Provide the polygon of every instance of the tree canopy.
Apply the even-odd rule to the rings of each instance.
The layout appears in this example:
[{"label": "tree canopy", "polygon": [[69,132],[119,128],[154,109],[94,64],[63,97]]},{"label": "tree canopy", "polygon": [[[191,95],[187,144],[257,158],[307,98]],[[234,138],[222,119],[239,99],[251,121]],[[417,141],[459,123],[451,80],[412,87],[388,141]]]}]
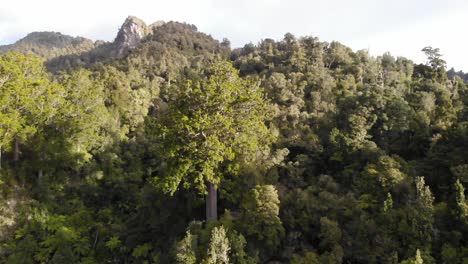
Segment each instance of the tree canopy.
[{"label": "tree canopy", "polygon": [[387,53],[374,57],[365,50],[355,51],[337,41],[325,42],[311,36],[297,37],[288,32],[281,40],[267,39],[232,50],[228,40],[218,41],[189,24],[169,22],[145,26],[143,36],[116,57],[112,51],[119,43],[96,45],[84,53],[74,53],[49,59],[14,53],[0,54],[0,241],[0,263],[385,263],[466,263],[468,259],[467,235],[468,133],[468,90],[465,73],[447,69],[440,50],[429,46],[422,50],[428,58],[427,64],[415,64],[410,60]]}]

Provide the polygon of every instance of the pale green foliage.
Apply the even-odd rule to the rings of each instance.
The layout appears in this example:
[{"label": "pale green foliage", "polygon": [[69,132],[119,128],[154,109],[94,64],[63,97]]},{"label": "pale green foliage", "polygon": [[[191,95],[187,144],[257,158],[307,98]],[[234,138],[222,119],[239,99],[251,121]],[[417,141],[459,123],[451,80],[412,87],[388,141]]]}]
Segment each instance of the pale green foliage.
[{"label": "pale green foliage", "polygon": [[[268,150],[270,138],[265,122],[265,114],[266,106],[261,89],[255,85],[240,78],[237,72],[230,63],[224,62],[216,65],[210,69],[212,73],[209,78],[201,81],[189,82],[177,92],[171,94],[167,112],[160,113],[153,123],[160,142],[160,154],[165,163],[163,177],[155,179],[156,183],[162,186],[164,190],[174,194],[182,181],[185,187],[193,186],[201,192],[205,192],[205,182],[209,181],[218,185],[224,173],[236,174],[239,164],[250,161],[256,158],[257,154]],[[226,170],[220,171],[221,166],[226,166]]]},{"label": "pale green foliage", "polygon": [[419,119],[427,125],[430,125],[431,121],[433,118],[436,107],[436,98],[434,94],[435,93],[422,91],[417,94],[419,101],[419,106],[417,107],[418,111],[417,111]]},{"label": "pale green foliage", "polygon": [[227,235],[229,242],[231,250],[230,251],[230,262],[236,264],[245,264],[249,263],[254,260],[250,259],[245,251],[245,249],[247,242],[244,236],[238,232],[234,228],[234,220],[229,210],[226,210],[220,219],[220,222],[227,231]]},{"label": "pale green foliage", "polygon": [[465,194],[464,193],[465,189],[463,185],[458,178],[455,184],[455,193],[457,217],[459,217],[461,221],[467,222],[468,220],[468,204],[465,198]]},{"label": "pale green foliage", "polygon": [[441,59],[442,55],[440,53],[440,49],[438,48],[433,48],[430,46],[428,46],[422,49],[423,53],[424,52],[427,57],[428,61],[427,60],[427,65],[429,65],[433,68],[435,69],[444,68],[446,64],[445,60]]},{"label": "pale green foliage", "polygon": [[0,54],[0,146],[8,150],[10,141],[15,137],[24,140],[38,131],[39,127],[48,123],[52,117],[56,114],[63,101],[63,91],[60,85],[51,82],[41,60],[37,58],[14,53]]},{"label": "pale green foliage", "polygon": [[259,241],[265,244],[268,249],[273,249],[280,245],[281,239],[284,235],[284,229],[280,218],[279,217],[279,205],[280,203],[277,191],[273,185],[258,185],[248,193],[241,205],[242,209],[241,222],[246,234],[254,237]]},{"label": "pale green foliage", "polygon": [[364,170],[364,173],[369,177],[377,180],[383,188],[387,190],[391,188],[403,180],[406,176],[401,170],[401,166],[399,162],[394,158],[386,155],[380,157],[376,164],[371,163],[367,165]]},{"label": "pale green foliage", "polygon": [[246,251],[246,246],[247,242],[244,236],[234,229],[234,224],[231,214],[227,211],[221,218],[219,222],[210,221],[204,226],[203,222],[197,221],[190,222],[186,235],[181,241],[177,243],[175,250],[175,258],[178,263],[193,263],[220,264],[229,263],[238,264],[257,263],[255,256],[248,255]]},{"label": "pale green foliage", "polygon": [[430,190],[430,189],[425,183],[424,177],[416,177],[415,183],[416,182],[417,201],[420,208],[431,213],[432,215],[434,198]]},{"label": "pale green foliage", "polygon": [[351,62],[352,58],[350,57],[351,49],[338,42],[334,41],[329,46],[327,50],[328,54],[329,55],[326,63],[328,68],[332,68],[339,67],[345,64],[349,64]]},{"label": "pale green foliage", "polygon": [[392,208],[393,210],[393,201],[391,193],[389,193],[391,192],[387,193],[387,198],[384,202],[383,208],[383,212],[389,212]]},{"label": "pale green foliage", "polygon": [[370,137],[368,131],[372,126],[376,120],[376,116],[372,113],[372,109],[364,106],[359,106],[355,113],[349,115],[348,120],[349,130],[346,143],[353,148],[361,148],[364,144]]},{"label": "pale green foliage", "polygon": [[105,100],[104,87],[98,82],[92,79],[91,72],[86,70],[80,70],[67,75],[60,76],[66,91],[66,104],[61,111],[60,116],[62,133],[69,135],[68,139],[73,147],[76,153],[81,153],[90,158],[89,153],[94,150],[101,149],[111,144],[118,133],[118,122],[111,114],[105,105]]},{"label": "pale green foliage", "polygon": [[[343,117],[345,126],[340,129],[336,127],[333,128],[330,133],[330,142],[334,145],[338,147],[346,146],[350,150],[356,150],[365,148],[369,146],[369,143],[374,143],[370,140],[372,136],[369,133],[369,131],[375,123],[377,119],[377,117],[373,108],[362,105],[355,105],[354,99],[347,103],[352,105],[346,107],[351,107],[356,109],[347,109],[347,115]],[[366,96],[363,100],[370,100]]]},{"label": "pale green foliage", "polygon": [[418,250],[417,248],[415,257],[407,260],[402,261],[401,264],[422,264],[424,263],[419,249]]},{"label": "pale green foliage", "polygon": [[141,72],[132,67],[127,70],[127,72],[120,71],[115,67],[107,66],[100,69],[100,78],[102,81],[102,85],[108,89],[105,89],[106,99],[106,103],[114,109],[120,114],[121,125],[126,131],[131,131],[137,128],[144,120],[148,113],[149,109],[153,104],[154,100],[158,98],[159,94],[159,86],[163,79],[158,77],[151,80],[141,75]]},{"label": "pale green foliage", "polygon": [[133,256],[137,258],[145,257],[148,256],[149,252],[151,251],[152,247],[149,243],[146,243],[139,245],[133,250],[132,255]]},{"label": "pale green foliage", "polygon": [[416,183],[416,203],[415,208],[417,212],[414,216],[412,224],[415,234],[418,239],[422,241],[426,241],[426,245],[432,238],[433,227],[434,219],[434,207],[433,205],[434,201],[434,197],[431,192],[429,187],[425,183],[424,177],[416,177],[415,181]]},{"label": "pale green foliage", "polygon": [[178,243],[176,249],[176,259],[177,263],[182,264],[195,264],[196,262],[196,257],[195,252],[193,248],[193,237],[189,230],[187,231],[185,236],[183,240]]},{"label": "pale green foliage", "polygon": [[113,250],[117,249],[121,246],[121,242],[119,238],[116,236],[112,236],[105,244],[105,246],[111,250]]},{"label": "pale green foliage", "polygon": [[207,264],[228,264],[229,262],[230,244],[227,236],[226,231],[223,226],[215,227],[212,229],[210,242],[208,248],[207,253],[208,257],[206,261]]},{"label": "pale green foliage", "polygon": [[280,73],[273,73],[265,82],[265,86],[268,87],[267,93],[269,97],[279,104],[287,106],[295,105],[300,108],[304,106],[304,99],[303,101],[304,94],[303,87],[294,84],[291,80],[287,80],[285,75]]}]

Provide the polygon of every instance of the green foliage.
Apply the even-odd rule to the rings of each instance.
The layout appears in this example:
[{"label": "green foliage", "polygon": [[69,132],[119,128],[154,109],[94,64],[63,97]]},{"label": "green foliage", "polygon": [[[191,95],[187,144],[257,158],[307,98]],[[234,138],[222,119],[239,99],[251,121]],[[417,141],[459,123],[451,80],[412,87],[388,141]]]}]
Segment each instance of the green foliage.
[{"label": "green foliage", "polygon": [[92,73],[86,70],[80,70],[67,75],[60,76],[60,82],[64,85],[66,92],[66,105],[62,110],[60,117],[59,125],[61,130],[64,134],[69,135],[68,139],[76,152],[88,155],[100,149],[104,149],[108,145],[113,143],[113,139],[117,137],[119,128],[114,126],[117,122],[105,104],[104,86],[92,78]]},{"label": "green foliage", "polygon": [[440,49],[438,48],[433,48],[429,46],[426,47],[421,50],[426,54],[428,60],[428,64],[435,69],[437,69],[440,67],[444,67],[446,63],[443,59],[441,59]]},{"label": "green foliage", "polygon": [[63,91],[59,85],[50,81],[49,75],[45,70],[41,60],[34,57],[29,57],[15,53],[7,53],[0,56],[0,117],[1,121],[0,130],[0,146],[7,150],[11,149],[11,143],[14,138],[25,141],[43,127],[49,123],[51,118],[56,114],[63,101]]},{"label": "green foliage", "polygon": [[424,210],[430,214],[432,214],[434,198],[429,188],[425,183],[424,177],[416,177],[415,182],[416,186],[417,202],[419,207]]},{"label": "green foliage", "polygon": [[415,257],[408,260],[402,261],[401,264],[422,264],[424,263],[422,257],[421,259],[421,254],[419,248],[418,250],[417,248]]},{"label": "green foliage", "polygon": [[182,241],[181,241],[177,244],[176,255],[176,259],[177,263],[186,264],[192,264],[196,263],[196,258],[195,253],[192,247],[193,241],[192,235],[191,235],[190,231],[187,231],[186,235]]},{"label": "green foliage", "polygon": [[442,259],[445,263],[455,263],[456,261],[456,257],[457,253],[455,248],[451,245],[447,243],[445,243],[442,247],[441,255]]},{"label": "green foliage", "polygon": [[117,249],[118,248],[121,246],[121,242],[119,238],[116,236],[112,236],[105,244],[105,246],[111,250]]},{"label": "green foliage", "polygon": [[291,260],[291,264],[320,264],[318,256],[315,252],[306,252],[304,255],[304,256],[297,255],[297,254],[293,256],[293,257]]},{"label": "green foliage", "polygon": [[[169,22],[147,27],[143,39],[118,59],[110,55],[116,43],[102,44],[84,53],[58,57],[46,63],[53,74],[48,73],[40,59],[13,53],[0,55],[0,152],[0,221],[0,262],[6,263],[409,263],[466,263],[468,258],[466,185],[468,181],[468,88],[463,79],[466,74],[453,71],[445,72],[445,64],[438,49],[427,47],[428,64],[415,65],[411,60],[386,53],[374,58],[366,50],[354,51],[338,42],[321,42],[317,37],[296,37],[289,33],[278,41],[269,39],[231,51],[227,40],[219,42],[188,24]],[[219,212],[225,212],[218,221],[201,222],[204,209],[203,196],[210,181],[219,188]],[[54,34],[45,45],[62,47],[57,50],[37,49],[46,57],[76,52],[65,48],[74,40]],[[77,39],[76,48],[88,49],[84,43]]]},{"label": "green foliage", "polygon": [[320,217],[320,231],[321,229],[319,236],[321,239],[321,247],[326,248],[331,247],[334,245],[338,244],[341,239],[342,235],[341,230],[339,227],[338,223],[332,220],[330,220],[326,217],[322,217],[321,219]]},{"label": "green foliage", "polygon": [[87,225],[91,224],[91,219],[87,211],[82,211],[69,216],[50,214],[48,210],[35,208],[24,214],[21,219],[23,226],[16,231],[15,238],[16,243],[11,245],[11,254],[7,261],[11,263],[24,263],[25,259],[29,261],[34,260],[40,263],[60,263],[64,261],[77,262],[82,258],[91,257],[91,247],[90,242],[87,236]]},{"label": "green foliage", "polygon": [[188,230],[184,238],[178,242],[175,248],[175,260],[179,263],[237,263],[241,264],[248,263],[257,263],[258,261],[253,257],[249,256],[245,250],[246,243],[246,239],[235,230],[223,226],[225,222],[232,227],[232,219],[228,220],[225,215],[220,223],[210,222],[203,228],[200,222],[194,221],[189,224]]},{"label": "green foliage", "polygon": [[208,79],[195,82],[189,82],[179,90],[172,94],[169,102],[167,112],[161,112],[151,123],[160,143],[159,154],[163,162],[161,175],[155,178],[155,183],[172,194],[176,191],[181,183],[186,187],[193,186],[201,192],[205,192],[205,181],[219,184],[224,174],[235,174],[238,170],[238,164],[247,162],[255,158],[257,154],[268,150],[268,144],[270,137],[265,122],[264,112],[266,108],[261,89],[253,84],[238,77],[237,72],[229,63],[224,62],[216,65],[210,69],[211,73]]},{"label": "green foliage", "polygon": [[213,264],[226,264],[230,263],[229,260],[230,246],[229,241],[227,237],[226,232],[223,226],[215,227],[212,229],[210,241],[207,252],[207,258],[206,263]]},{"label": "green foliage", "polygon": [[32,32],[22,39],[11,45],[0,46],[0,54],[11,52],[20,53],[29,56],[39,57],[45,59],[50,59],[65,55],[83,53],[96,47],[92,40],[80,37],[72,37],[56,32]]},{"label": "green foliage", "polygon": [[279,202],[277,191],[273,185],[258,185],[249,192],[244,199],[241,205],[242,210],[240,217],[243,233],[244,231],[246,235],[254,237],[257,241],[263,245],[269,250],[274,250],[279,246],[284,235],[284,229],[280,218],[279,217]]},{"label": "green foliage", "polygon": [[461,222],[467,223],[468,219],[468,204],[465,198],[465,193],[464,195],[465,190],[462,184],[458,178],[455,184],[455,190],[456,210],[456,217],[459,218]]},{"label": "green foliage", "polygon": [[136,258],[140,258],[147,257],[149,253],[152,248],[150,244],[146,243],[141,245],[140,245],[135,248],[132,253],[132,256]]},{"label": "green foliage", "polygon": [[387,213],[388,212],[393,209],[393,201],[391,193],[387,193],[387,198],[384,202],[383,208],[383,212]]},{"label": "green foliage", "polygon": [[376,164],[369,164],[364,168],[364,172],[365,176],[371,179],[376,179],[385,191],[393,187],[397,184],[404,180],[406,176],[401,170],[401,166],[398,161],[391,157],[387,156],[381,156]]}]

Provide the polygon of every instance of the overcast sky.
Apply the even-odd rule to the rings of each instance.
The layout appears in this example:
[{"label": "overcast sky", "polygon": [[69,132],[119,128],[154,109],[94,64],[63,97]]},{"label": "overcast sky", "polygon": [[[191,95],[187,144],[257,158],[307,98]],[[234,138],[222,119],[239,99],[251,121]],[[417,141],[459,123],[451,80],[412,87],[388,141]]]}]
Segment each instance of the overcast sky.
[{"label": "overcast sky", "polygon": [[149,24],[158,20],[187,22],[196,25],[200,31],[210,34],[218,39],[226,38],[230,39],[233,47],[240,47],[249,42],[255,43],[264,38],[281,39],[285,32],[290,32],[297,36],[309,35],[316,36],[325,41],[337,40],[356,50],[369,49],[372,55],[380,55],[389,50],[394,56],[404,56],[418,62],[424,62],[424,56],[420,50],[426,46],[439,47],[449,66],[461,70],[468,71],[468,0],[279,0],[164,0],[83,0],[77,1],[55,0],[5,0],[0,6],[0,45],[12,43],[33,31],[56,31],[75,36],[82,36],[93,39],[113,40],[119,27],[128,15],[133,15],[141,18]]}]

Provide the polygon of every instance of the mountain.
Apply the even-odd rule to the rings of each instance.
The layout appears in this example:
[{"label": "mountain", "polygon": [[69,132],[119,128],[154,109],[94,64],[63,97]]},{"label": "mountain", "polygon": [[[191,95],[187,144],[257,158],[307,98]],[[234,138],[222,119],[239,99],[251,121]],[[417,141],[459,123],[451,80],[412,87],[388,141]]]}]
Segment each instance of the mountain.
[{"label": "mountain", "polygon": [[134,16],[129,16],[122,25],[114,41],[110,43],[102,41],[95,41],[82,37],[74,37],[57,32],[33,32],[13,44],[0,46],[0,54],[8,52],[16,52],[30,55],[34,55],[49,60],[62,56],[73,55],[80,55],[88,52],[96,56],[98,54],[107,57],[121,58],[128,54],[129,50],[134,49],[141,41],[145,37],[152,33],[152,31],[165,23],[161,21],[148,25],[142,20]]},{"label": "mountain", "polygon": [[40,57],[46,60],[46,67],[52,72],[66,71],[82,67],[86,67],[98,62],[110,62],[116,59],[122,59],[128,57],[134,60],[143,60],[142,64],[162,64],[163,71],[170,72],[175,68],[181,69],[194,64],[198,64],[202,61],[211,61],[215,54],[222,54],[226,57],[230,49],[229,44],[221,43],[205,33],[199,32],[195,26],[186,23],[158,21],[148,25],[142,20],[134,16],[128,16],[121,26],[113,42],[95,41],[82,37],[74,37],[55,32],[33,32],[15,43],[10,45],[0,46],[0,53],[17,52]]},{"label": "mountain", "polygon": [[461,80],[467,73],[451,70],[447,72],[437,49],[426,48],[429,64],[416,64],[411,60],[388,53],[373,58],[367,50],[356,51],[338,42],[325,42],[313,36],[296,37],[288,32],[280,40],[266,39],[231,51],[228,40],[219,41],[190,24],[169,21],[149,24],[131,15],[125,20],[113,41],[95,43],[84,52],[74,50],[72,38],[57,33],[28,36],[31,47],[22,49],[27,53],[40,46],[44,57],[56,49],[72,53],[46,60],[47,70],[34,60],[25,60],[14,53],[0,57],[0,263],[315,263],[468,263],[468,200],[468,87]]},{"label": "mountain", "polygon": [[451,69],[447,71],[447,74],[450,79],[451,79],[455,76],[457,76],[464,80],[464,82],[468,84],[468,73],[466,73],[462,71],[457,71],[453,68],[451,68]]},{"label": "mountain", "polygon": [[142,71],[150,71],[151,75],[155,73],[161,76],[165,76],[168,80],[177,72],[185,68],[198,68],[210,61],[220,54],[226,59],[229,55],[230,51],[229,44],[225,42],[221,43],[209,35],[198,31],[197,27],[190,24],[170,21],[166,22],[159,21],[148,25],[142,20],[133,16],[129,16],[122,25],[114,41],[102,44],[87,52],[79,54],[73,54],[57,57],[50,60],[46,63],[48,69],[52,72],[67,71],[82,67],[89,67],[97,62],[114,64],[118,61],[126,65],[124,68],[128,68],[131,63],[133,66],[129,68],[141,68]]},{"label": "mountain", "polygon": [[15,52],[38,56],[47,60],[64,55],[77,54],[89,51],[99,46],[102,42],[93,42],[92,40],[82,37],[73,37],[57,32],[33,32],[13,44],[0,46],[0,53]]}]

